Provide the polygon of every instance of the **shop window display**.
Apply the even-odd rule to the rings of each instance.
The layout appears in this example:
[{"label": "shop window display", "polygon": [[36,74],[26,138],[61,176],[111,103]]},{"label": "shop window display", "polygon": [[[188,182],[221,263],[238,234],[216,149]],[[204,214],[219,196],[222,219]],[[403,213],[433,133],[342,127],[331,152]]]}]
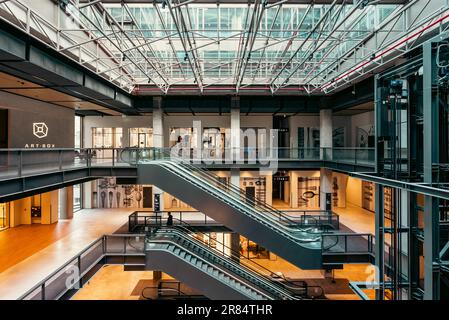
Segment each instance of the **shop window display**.
[{"label": "shop window display", "polygon": [[203,149],[206,154],[209,158],[215,158],[219,157],[223,158],[225,155],[225,150],[230,146],[229,138],[226,137],[226,128],[204,128],[203,133],[202,141],[203,145]]},{"label": "shop window display", "polygon": [[170,128],[169,145],[171,147],[173,147],[179,143],[180,143],[184,146],[189,146],[189,144],[191,148],[196,148],[197,146],[197,134],[198,133],[194,132],[193,128],[186,128],[172,127],[174,128]]},{"label": "shop window display", "polygon": [[240,254],[244,256],[249,259],[268,259],[270,258],[270,254],[268,250],[254,242],[245,237],[241,236],[240,237]]}]

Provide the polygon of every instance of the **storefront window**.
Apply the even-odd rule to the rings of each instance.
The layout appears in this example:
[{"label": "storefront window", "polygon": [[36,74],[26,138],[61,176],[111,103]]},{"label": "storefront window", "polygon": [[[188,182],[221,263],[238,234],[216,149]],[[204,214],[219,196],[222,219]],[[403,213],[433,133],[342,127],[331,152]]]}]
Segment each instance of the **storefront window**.
[{"label": "storefront window", "polygon": [[178,143],[182,143],[182,145],[186,146],[190,145],[190,148],[196,148],[197,146],[197,133],[191,128],[170,128],[169,146],[172,147],[176,145]]},{"label": "storefront window", "polygon": [[92,128],[92,144],[93,148],[122,148],[122,140],[123,132],[122,128]]},{"label": "storefront window", "polygon": [[135,148],[149,148],[153,147],[153,129],[151,128],[130,128],[129,131],[129,135],[130,147]]},{"label": "storefront window", "polygon": [[92,147],[94,148],[105,149],[103,150],[96,150],[94,151],[96,159],[111,159],[113,155],[113,148],[122,148],[123,128],[92,128]]}]

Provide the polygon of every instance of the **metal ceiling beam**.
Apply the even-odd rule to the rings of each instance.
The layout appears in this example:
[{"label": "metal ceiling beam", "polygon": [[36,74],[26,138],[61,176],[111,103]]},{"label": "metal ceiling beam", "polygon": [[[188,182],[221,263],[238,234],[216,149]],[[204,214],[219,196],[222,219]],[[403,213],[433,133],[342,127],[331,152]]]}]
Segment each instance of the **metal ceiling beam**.
[{"label": "metal ceiling beam", "polygon": [[302,40],[299,46],[284,65],[281,69],[274,77],[271,81],[269,86],[273,88],[275,81],[280,77],[283,72],[300,51],[301,51],[307,40],[311,38],[318,28],[320,26],[325,22],[328,16],[332,10],[337,4],[338,0],[334,0],[330,7],[327,8],[326,12],[322,15],[317,23],[310,32],[309,32],[304,40]]},{"label": "metal ceiling beam", "polygon": [[241,63],[238,69],[238,73],[236,75],[236,92],[238,92],[241,84],[244,78],[246,70],[248,63],[251,58],[251,54],[255,41],[257,33],[261,23],[261,20],[265,11],[266,2],[263,0],[259,3],[257,0],[253,10],[253,15],[250,26],[247,33],[247,40],[243,51]]},{"label": "metal ceiling beam", "polygon": [[[188,36],[188,31],[186,27],[185,21],[183,19],[182,12],[178,10],[178,14],[180,14],[181,21],[178,21],[178,17],[176,12],[174,8],[172,7],[171,0],[164,1],[167,6],[180,38],[185,54],[190,66],[195,79],[196,84],[201,92],[203,91],[202,84],[201,76],[201,72],[197,65],[195,61],[195,57],[193,57],[193,62],[188,50],[193,48],[193,47]],[[194,55],[193,50],[191,55]]]},{"label": "metal ceiling beam", "polygon": [[[279,86],[276,86],[276,90],[274,92],[287,83],[290,78],[312,57],[316,50],[320,49],[322,45],[328,41],[332,35],[339,28],[358,10],[363,1],[364,0],[358,0],[358,3],[351,8],[350,12],[345,15],[345,19],[341,19],[340,22],[333,26],[332,30],[322,41],[318,43],[319,39],[315,43],[315,45],[310,47],[305,56],[301,60],[289,74],[281,83]],[[350,27],[347,31],[342,34],[339,38],[341,39],[348,33],[352,31]],[[337,16],[337,22],[342,9],[344,6],[341,6]],[[330,53],[333,50],[329,50]],[[320,37],[322,34],[320,32]]]},{"label": "metal ceiling beam", "polygon": [[[180,0],[178,5],[183,3],[196,4],[247,4],[255,1],[247,0],[184,0]],[[302,5],[307,4],[331,4],[334,0],[288,0],[288,4]],[[148,4],[148,0],[101,0],[102,3],[109,4],[119,4],[123,2],[131,4]],[[408,2],[408,0],[370,0],[376,2],[376,4],[390,4],[399,5],[404,4]],[[355,0],[337,0],[337,4],[354,4]],[[268,0],[267,2],[270,4],[278,2],[280,0]],[[89,0],[79,0],[80,3],[85,3],[89,2]],[[154,0],[158,3],[163,3],[165,0]]]}]

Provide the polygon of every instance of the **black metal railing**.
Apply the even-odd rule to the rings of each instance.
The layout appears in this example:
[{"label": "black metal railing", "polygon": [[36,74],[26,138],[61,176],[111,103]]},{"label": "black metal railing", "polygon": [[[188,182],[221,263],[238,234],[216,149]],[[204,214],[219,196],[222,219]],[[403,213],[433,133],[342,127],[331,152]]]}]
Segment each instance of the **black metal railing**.
[{"label": "black metal railing", "polygon": [[[42,173],[93,167],[133,167],[142,162],[160,158],[160,154],[170,154],[170,148],[67,148],[49,149],[27,148],[23,149],[0,149],[0,180],[26,176]],[[278,148],[266,155],[266,152],[257,149],[249,154],[247,148],[239,148],[239,150],[226,149],[225,151],[234,155],[243,156],[234,161],[241,160],[245,163],[273,160],[284,161],[324,161],[349,164],[374,166],[374,149],[368,148],[305,148],[301,149],[293,148]],[[192,162],[208,165],[209,160],[225,160],[226,156],[216,158],[207,156],[208,152],[201,152],[203,159],[196,159],[193,152],[191,158]]]},{"label": "black metal railing", "polygon": [[[87,248],[83,250],[60,267],[21,296],[18,300],[57,300],[64,296],[68,291],[81,288],[83,285],[84,277],[108,255],[144,255],[144,237],[140,234],[112,234],[105,235],[91,243]],[[136,244],[136,239],[141,239],[141,246]]]},{"label": "black metal railing", "polygon": [[329,234],[323,234],[321,243],[322,247],[322,254],[374,254],[374,236],[369,233],[331,233]]},{"label": "black metal railing", "polygon": [[128,220],[129,232],[134,232],[138,230],[144,231],[148,228],[155,227],[159,227],[167,224],[168,214],[170,212],[173,218],[173,223],[174,225],[186,222],[191,225],[198,226],[215,226],[222,225],[204,214],[198,211],[163,211],[159,212],[149,211],[136,211],[129,215]]}]

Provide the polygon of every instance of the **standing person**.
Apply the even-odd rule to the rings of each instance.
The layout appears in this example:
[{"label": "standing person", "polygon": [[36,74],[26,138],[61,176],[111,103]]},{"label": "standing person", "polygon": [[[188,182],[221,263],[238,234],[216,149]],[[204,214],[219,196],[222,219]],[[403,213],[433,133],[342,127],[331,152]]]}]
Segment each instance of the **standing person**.
[{"label": "standing person", "polygon": [[168,212],[167,225],[168,226],[173,226],[173,217],[171,213],[172,212]]}]

